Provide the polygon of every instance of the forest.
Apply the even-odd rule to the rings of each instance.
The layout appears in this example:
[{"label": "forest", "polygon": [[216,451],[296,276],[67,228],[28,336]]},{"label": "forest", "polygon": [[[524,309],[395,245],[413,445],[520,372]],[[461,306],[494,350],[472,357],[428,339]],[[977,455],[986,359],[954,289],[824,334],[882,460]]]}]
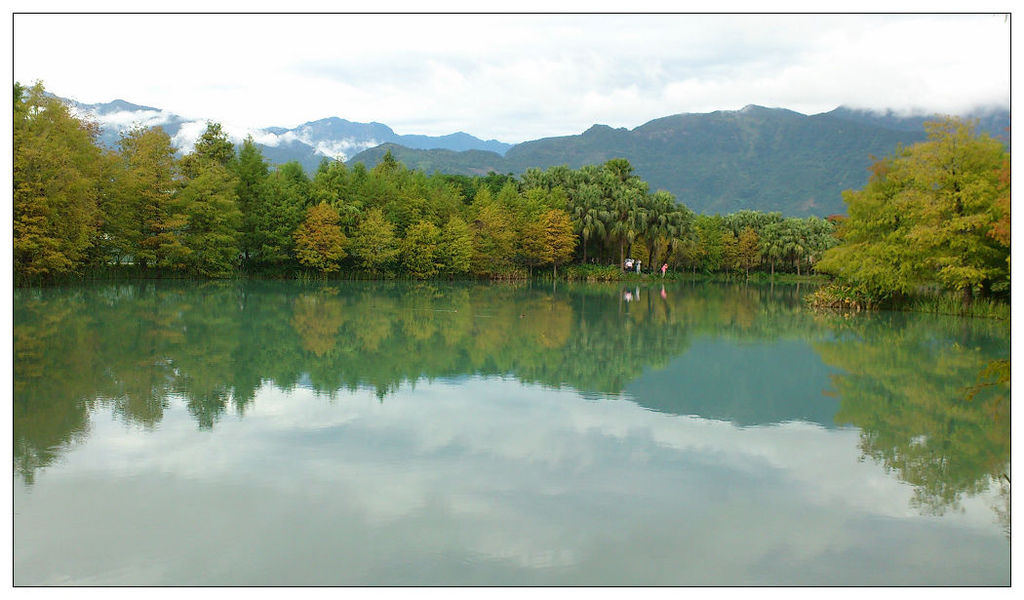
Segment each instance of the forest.
[{"label": "forest", "polygon": [[928,139],[876,161],[867,187],[843,194],[850,216],[797,218],[746,209],[726,215],[696,214],[663,189],[652,192],[626,159],[613,158],[600,165],[530,169],[518,177],[491,172],[486,177],[430,173],[406,168],[389,153],[372,168],[324,159],[311,177],[298,162],[270,165],[251,138],[235,147],[219,124],[210,122],[190,153],[181,156],[160,128],[125,131],[115,151],[97,144],[98,126],[75,115],[38,82],[30,88],[14,85],[14,281],[20,285],[112,276],[206,278],[248,276],[282,278],[522,279],[539,275],[583,280],[621,278],[625,258],[639,259],[643,272],[654,273],[664,264],[671,274],[719,274],[747,278],[753,273],[823,273],[835,281],[814,299],[821,305],[868,305],[934,291],[1009,297],[1009,154],[1002,144],[954,117],[926,125]]},{"label": "forest", "polygon": [[806,272],[835,241],[833,222],[818,218],[783,218],[780,214],[743,211],[724,216],[695,214],[666,191],[651,191],[624,158],[595,165],[529,170],[520,177],[493,173],[475,177],[407,170],[389,155],[372,169],[325,159],[310,177],[297,162],[270,165],[250,138],[236,148],[217,122],[209,124],[192,151],[179,159],[169,137],[159,128],[127,130],[114,152],[97,144],[97,126],[75,116],[39,84],[31,88],[15,86],[14,245],[15,274],[18,284],[50,282],[122,271],[140,277],[220,278],[247,275],[274,277],[449,278],[519,279],[545,272],[557,277],[562,266],[590,266],[567,273],[584,279],[596,272],[618,273],[626,257],[636,258],[648,273],[666,264],[672,269],[695,273]]}]

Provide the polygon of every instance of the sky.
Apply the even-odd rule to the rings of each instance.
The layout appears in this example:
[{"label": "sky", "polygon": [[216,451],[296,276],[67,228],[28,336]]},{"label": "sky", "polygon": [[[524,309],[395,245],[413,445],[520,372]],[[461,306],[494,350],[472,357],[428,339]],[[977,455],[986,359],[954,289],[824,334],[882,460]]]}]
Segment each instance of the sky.
[{"label": "sky", "polygon": [[[232,128],[291,127],[332,115],[353,121],[386,123],[399,134],[443,135],[458,131],[511,143],[551,136],[578,134],[596,123],[631,129],[657,117],[680,113],[737,110],[751,103],[813,114],[844,106],[922,113],[962,113],[981,107],[1010,107],[1010,22],[1003,14],[571,14],[526,14],[277,14],[15,14],[13,20],[13,72],[16,82],[42,81],[50,92],[87,103],[107,102],[118,98],[197,119],[214,119]],[[187,1],[173,10],[190,10]]]}]

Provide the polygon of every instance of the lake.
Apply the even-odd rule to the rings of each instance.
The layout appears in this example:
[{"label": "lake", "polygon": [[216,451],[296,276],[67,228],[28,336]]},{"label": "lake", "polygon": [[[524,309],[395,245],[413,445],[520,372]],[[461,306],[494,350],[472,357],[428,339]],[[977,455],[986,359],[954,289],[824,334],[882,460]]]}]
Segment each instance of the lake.
[{"label": "lake", "polygon": [[1004,585],[1010,584],[1009,384],[991,384],[985,369],[1010,355],[1010,332],[1006,322],[904,313],[817,314],[801,307],[806,286],[658,283],[649,284],[318,282],[257,281],[104,283],[14,291],[14,584],[25,585]]}]

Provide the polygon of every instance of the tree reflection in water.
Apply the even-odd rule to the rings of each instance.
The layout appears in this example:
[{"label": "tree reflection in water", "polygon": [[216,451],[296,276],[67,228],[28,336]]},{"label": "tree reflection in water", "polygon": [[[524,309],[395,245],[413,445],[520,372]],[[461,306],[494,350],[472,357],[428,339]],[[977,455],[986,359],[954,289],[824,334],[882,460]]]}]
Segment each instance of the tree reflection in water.
[{"label": "tree reflection in water", "polygon": [[[825,364],[841,371],[833,376],[833,392],[840,402],[835,422],[860,428],[861,452],[915,487],[914,503],[924,511],[939,514],[958,505],[960,499],[996,484],[1009,497],[1009,374],[998,367],[985,371],[992,359],[1009,354],[1009,335],[1006,323],[900,314],[821,316],[802,309],[796,289],[784,286],[694,285],[643,287],[626,303],[619,285],[584,284],[556,286],[353,282],[321,283],[238,281],[197,284],[176,282],[84,285],[76,288],[15,290],[15,468],[27,482],[88,432],[90,411],[105,405],[129,425],[150,429],[159,423],[173,398],[180,398],[200,428],[213,429],[228,409],[242,415],[264,384],[286,391],[304,384],[325,395],[371,387],[381,401],[403,385],[457,376],[514,376],[523,382],[616,396],[646,370],[665,369],[672,360],[687,353],[695,339],[770,343],[787,340],[811,344]],[[1009,528],[1009,502],[996,510]]]},{"label": "tree reflection in water", "polygon": [[867,319],[832,319],[836,338],[814,344],[823,361],[844,371],[833,376],[834,391],[841,400],[836,422],[859,427],[861,452],[915,487],[913,503],[925,514],[942,514],[948,510],[958,510],[962,499],[996,486],[1004,504],[994,508],[1001,525],[1009,533],[1009,467],[1010,455],[1009,360],[992,360],[992,353],[1009,354],[1009,335],[1005,324],[999,321],[958,319],[919,315],[889,314]]}]

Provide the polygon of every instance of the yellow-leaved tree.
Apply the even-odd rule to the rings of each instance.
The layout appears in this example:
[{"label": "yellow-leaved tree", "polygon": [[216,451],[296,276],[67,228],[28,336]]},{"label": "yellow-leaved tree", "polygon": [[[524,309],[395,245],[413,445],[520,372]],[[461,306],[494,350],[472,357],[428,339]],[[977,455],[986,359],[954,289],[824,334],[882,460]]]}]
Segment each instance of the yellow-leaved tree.
[{"label": "yellow-leaved tree", "polygon": [[346,256],[345,248],[347,240],[339,225],[340,217],[337,211],[324,201],[307,209],[305,219],[299,226],[295,233],[296,253],[301,264],[318,269],[323,273],[339,270],[339,261]]}]

